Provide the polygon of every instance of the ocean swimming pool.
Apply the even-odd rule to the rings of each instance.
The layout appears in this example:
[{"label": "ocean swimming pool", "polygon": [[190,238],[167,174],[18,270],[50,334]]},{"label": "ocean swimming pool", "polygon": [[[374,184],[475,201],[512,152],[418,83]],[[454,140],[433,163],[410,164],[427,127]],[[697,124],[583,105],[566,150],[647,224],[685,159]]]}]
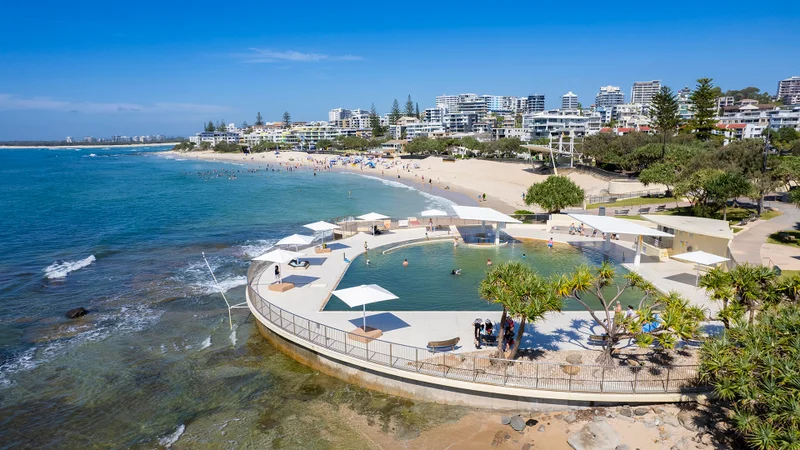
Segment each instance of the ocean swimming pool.
[{"label": "ocean swimming pool", "polygon": [[[480,248],[461,246],[454,248],[451,241],[425,243],[402,248],[383,254],[383,249],[372,250],[355,258],[344,275],[337,289],[375,283],[394,293],[400,298],[371,306],[373,310],[394,311],[495,311],[503,309],[498,305],[492,304],[480,298],[477,289],[488,268],[486,261],[490,259],[495,264],[512,260],[521,260],[531,265],[536,271],[545,276],[570,272],[582,264],[597,266],[608,258],[600,252],[589,248],[579,249],[565,245],[558,245],[549,250],[544,242],[532,241],[510,243],[506,246]],[[325,306],[325,311],[343,311],[351,309],[333,295]],[[623,304],[637,303],[641,296],[631,290],[623,294],[621,300]],[[564,310],[583,310],[582,306],[573,300],[566,300]],[[629,271],[612,260],[619,280]],[[593,296],[589,302],[599,307],[599,301]],[[461,275],[451,275],[453,269],[461,269]],[[616,288],[610,287],[608,293],[616,293]],[[402,264],[407,258],[409,265],[404,268]]]}]

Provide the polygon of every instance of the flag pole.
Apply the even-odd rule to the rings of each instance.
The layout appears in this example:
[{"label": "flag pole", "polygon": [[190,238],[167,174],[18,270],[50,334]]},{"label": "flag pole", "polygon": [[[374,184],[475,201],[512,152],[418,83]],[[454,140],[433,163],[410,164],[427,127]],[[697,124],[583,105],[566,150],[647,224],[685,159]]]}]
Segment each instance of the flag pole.
[{"label": "flag pole", "polygon": [[210,272],[212,277],[222,296],[226,304],[228,309],[229,319],[229,323],[230,329],[233,329],[232,325],[232,321],[231,306],[227,299],[223,290],[219,284],[205,256],[204,252],[201,252],[203,258]]}]

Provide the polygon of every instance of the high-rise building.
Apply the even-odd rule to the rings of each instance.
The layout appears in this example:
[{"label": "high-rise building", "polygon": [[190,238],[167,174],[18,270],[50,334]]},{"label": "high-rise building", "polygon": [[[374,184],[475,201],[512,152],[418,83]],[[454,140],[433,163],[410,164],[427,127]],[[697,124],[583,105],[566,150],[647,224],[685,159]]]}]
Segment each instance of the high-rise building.
[{"label": "high-rise building", "polygon": [[631,96],[631,103],[646,105],[650,104],[653,96],[660,90],[661,85],[659,80],[654,80],[652,81],[634,82],[633,84]]},{"label": "high-rise building", "polygon": [[595,103],[596,107],[610,108],[616,105],[625,103],[625,96],[619,86],[606,86],[600,87],[600,91],[595,98]]},{"label": "high-rise building", "polygon": [[444,95],[436,97],[436,108],[444,108],[449,111],[454,112],[458,111],[459,95]]},{"label": "high-rise building", "polygon": [[800,104],[800,76],[792,76],[792,77],[779,81],[778,88],[777,97],[783,100],[783,103],[789,105]]},{"label": "high-rise building", "polygon": [[577,95],[570,91],[562,96],[561,107],[562,110],[574,110],[578,109],[579,104]]},{"label": "high-rise building", "polygon": [[541,112],[545,111],[545,98],[544,94],[532,94],[527,97],[526,108],[525,113],[532,113]]},{"label": "high-rise building", "polygon": [[351,115],[351,111],[346,109],[340,108],[336,108],[329,111],[329,122],[337,122],[349,118]]},{"label": "high-rise building", "polygon": [[691,89],[687,86],[677,92],[677,98],[679,109],[678,113],[682,122],[688,122],[694,117],[694,113],[691,100],[690,101]]}]

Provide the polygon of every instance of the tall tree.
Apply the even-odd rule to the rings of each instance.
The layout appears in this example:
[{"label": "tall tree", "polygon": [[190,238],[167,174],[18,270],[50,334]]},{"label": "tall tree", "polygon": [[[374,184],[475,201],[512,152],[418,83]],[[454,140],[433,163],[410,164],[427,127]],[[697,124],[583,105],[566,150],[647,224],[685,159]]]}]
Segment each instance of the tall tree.
[{"label": "tall tree", "polygon": [[399,104],[397,100],[398,99],[394,99],[392,107],[390,113],[389,118],[389,122],[391,125],[395,125],[397,121],[401,116],[401,112],[399,108]]},{"label": "tall tree", "polygon": [[216,128],[213,122],[214,121],[209,120],[209,121],[205,126],[204,131],[208,132],[212,132],[216,130]]},{"label": "tall tree", "polygon": [[525,197],[525,203],[528,205],[537,204],[549,213],[555,213],[568,206],[580,205],[584,199],[584,190],[575,184],[572,180],[565,176],[550,175],[544,182],[532,184],[529,188]]},{"label": "tall tree", "polygon": [[418,103],[416,103],[415,106],[415,117],[418,119],[420,119],[420,112]]},{"label": "tall tree", "polygon": [[697,80],[697,86],[691,94],[689,98],[692,103],[693,107],[694,116],[690,123],[691,127],[694,131],[697,139],[704,141],[709,140],[716,125],[715,117],[717,113],[716,104],[717,95],[713,92],[714,86],[711,78],[701,78]]},{"label": "tall tree", "polygon": [[265,124],[263,120],[263,118],[260,112],[257,112],[256,120],[254,124],[255,125],[259,126],[263,126]]},{"label": "tall tree", "polygon": [[409,94],[407,98],[407,103],[406,101],[404,115],[410,117],[414,116],[414,104],[412,101],[410,94]]},{"label": "tall tree", "polygon": [[283,122],[285,127],[289,127],[289,126],[291,122],[291,117],[289,112],[287,111],[286,110],[283,114]]},{"label": "tall tree", "polygon": [[678,101],[676,96],[668,86],[662,86],[660,90],[653,96],[649,111],[652,125],[662,134],[662,144],[661,159],[664,160],[666,151],[667,136],[673,134],[680,122]]},{"label": "tall tree", "polygon": [[223,132],[227,130],[225,129],[227,129],[224,118],[217,124],[216,129],[216,131]]},{"label": "tall tree", "polygon": [[249,127],[247,121],[243,121],[241,125],[241,129],[243,130],[247,130]]},{"label": "tall tree", "polygon": [[376,110],[374,103],[372,103],[369,119],[373,137],[375,137],[383,135],[383,128],[380,123],[380,118]]},{"label": "tall tree", "polygon": [[518,261],[514,261],[499,264],[491,269],[480,283],[478,289],[480,297],[487,301],[501,305],[503,309],[501,316],[497,350],[498,358],[502,353],[503,344],[502,333],[502,328],[506,321],[508,313],[508,305],[512,296],[518,280],[522,278],[526,270],[526,265]]}]

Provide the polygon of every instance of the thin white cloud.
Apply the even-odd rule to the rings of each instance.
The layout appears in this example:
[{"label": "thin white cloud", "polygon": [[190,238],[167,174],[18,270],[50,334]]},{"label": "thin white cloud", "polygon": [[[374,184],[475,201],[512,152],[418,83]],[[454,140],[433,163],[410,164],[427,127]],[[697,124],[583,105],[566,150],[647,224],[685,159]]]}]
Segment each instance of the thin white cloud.
[{"label": "thin white cloud", "polygon": [[289,62],[311,62],[334,61],[356,61],[363,60],[362,56],[348,55],[335,56],[324,54],[299,52],[290,50],[286,51],[275,51],[266,49],[254,48],[249,48],[250,52],[243,54],[235,54],[234,57],[238,58],[247,63],[264,63]]},{"label": "thin white cloud", "polygon": [[226,106],[188,103],[177,103],[159,102],[151,104],[139,104],[120,102],[78,102],[53,99],[49,97],[38,97],[26,98],[8,94],[0,94],[0,110],[35,110],[58,111],[77,113],[100,114],[122,112],[167,113],[209,113],[222,112],[228,110]]}]

